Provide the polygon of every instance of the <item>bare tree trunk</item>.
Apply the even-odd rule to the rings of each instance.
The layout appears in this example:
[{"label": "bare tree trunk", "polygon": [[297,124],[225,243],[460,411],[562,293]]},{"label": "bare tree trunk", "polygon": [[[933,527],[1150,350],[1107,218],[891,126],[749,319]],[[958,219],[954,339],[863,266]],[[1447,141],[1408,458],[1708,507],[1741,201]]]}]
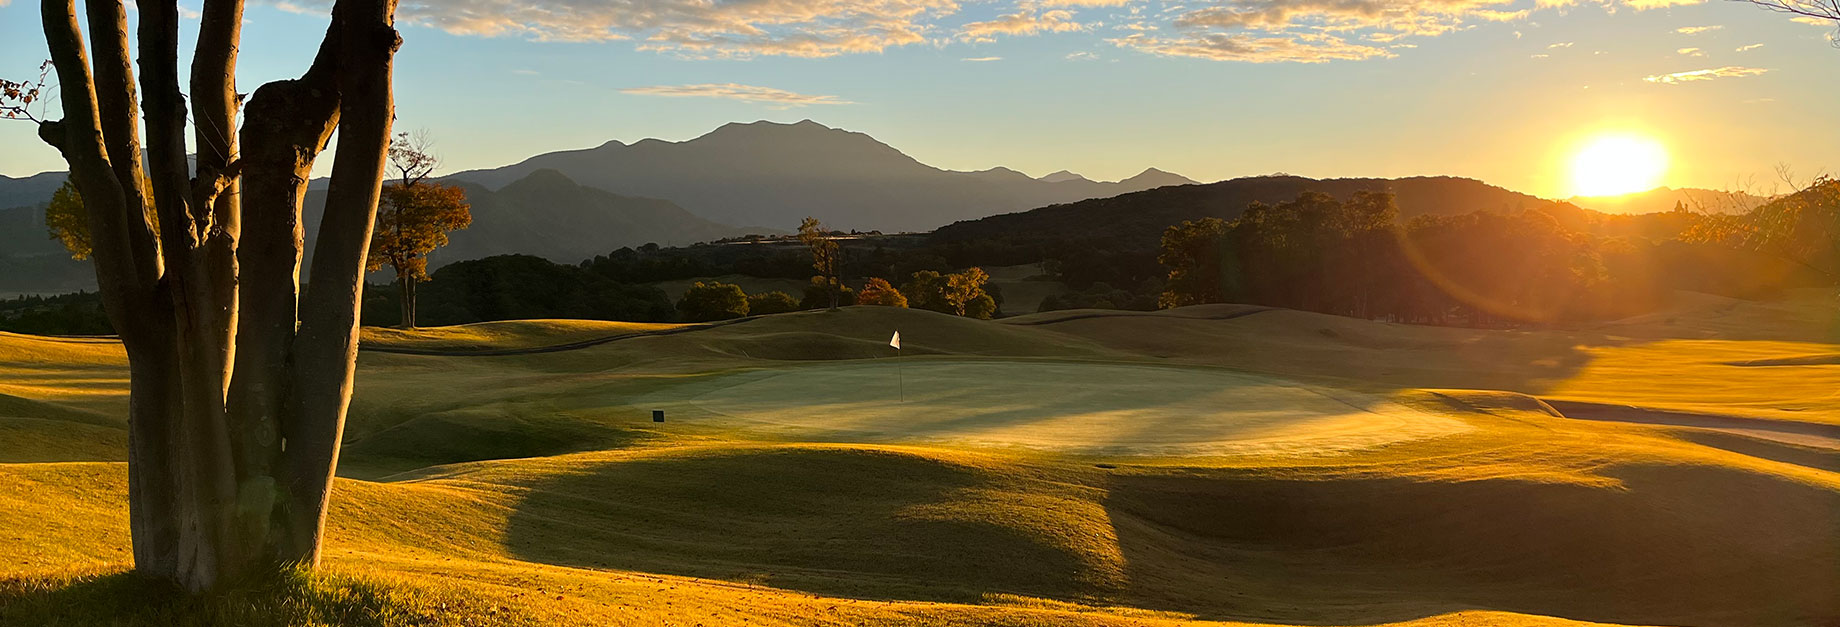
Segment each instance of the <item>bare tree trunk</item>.
[{"label": "bare tree trunk", "polygon": [[399,270],[397,274],[397,281],[400,301],[399,306],[400,313],[399,326],[404,329],[415,329],[413,291],[414,287],[412,279],[406,274]]},{"label": "bare tree trunk", "polygon": [[[252,572],[318,560],[324,512],[350,392],[362,271],[391,123],[391,62],[399,42],[392,24],[394,0],[339,0],[324,44],[305,77],[265,85],[251,102],[249,152],[240,151],[236,132],[239,104],[234,78],[243,1],[205,0],[191,74],[192,118],[197,135],[197,177],[191,176],[186,158],[187,99],[178,86],[178,8],[175,0],[141,0],[141,104],[147,118],[146,166],[143,170],[124,4],[99,0],[87,3],[96,56],[93,74],[72,0],[42,0],[43,27],[59,80],[65,118],[40,125],[39,136],[62,152],[89,211],[98,281],[106,308],[122,339],[130,364],[130,521],[137,569],[201,591]],[[326,222],[304,306],[296,306],[302,245],[300,203],[313,162],[336,127],[342,129]],[[148,208],[159,225],[156,238]]]}]

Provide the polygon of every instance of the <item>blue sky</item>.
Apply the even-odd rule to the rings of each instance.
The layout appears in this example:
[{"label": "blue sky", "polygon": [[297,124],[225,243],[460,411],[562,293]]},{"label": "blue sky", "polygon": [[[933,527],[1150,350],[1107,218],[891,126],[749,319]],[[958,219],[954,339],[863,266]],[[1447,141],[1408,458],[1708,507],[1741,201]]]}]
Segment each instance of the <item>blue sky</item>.
[{"label": "blue sky", "polygon": [[[1317,177],[1457,174],[1548,197],[1570,195],[1565,166],[1579,144],[1607,132],[1653,137],[1671,153],[1665,185],[1768,188],[1779,162],[1805,175],[1840,167],[1840,128],[1824,115],[1840,95],[1840,57],[1827,26],[1806,24],[1738,2],[1491,0],[996,0],[422,0],[399,10],[405,37],[397,72],[399,127],[429,130],[449,171],[507,164],[541,152],[647,138],[688,139],[730,121],[811,119],[875,136],[928,164],[958,170],[1005,166],[1038,175],[1065,168],[1099,179],[1120,179],[1151,165],[1204,181],[1280,171]],[[239,80],[244,91],[303,70],[325,25],[326,0],[250,4]],[[0,0],[0,77],[28,77],[45,57],[35,2]],[[27,123],[0,121],[0,173],[16,176],[64,168],[55,152],[36,141]]]}]

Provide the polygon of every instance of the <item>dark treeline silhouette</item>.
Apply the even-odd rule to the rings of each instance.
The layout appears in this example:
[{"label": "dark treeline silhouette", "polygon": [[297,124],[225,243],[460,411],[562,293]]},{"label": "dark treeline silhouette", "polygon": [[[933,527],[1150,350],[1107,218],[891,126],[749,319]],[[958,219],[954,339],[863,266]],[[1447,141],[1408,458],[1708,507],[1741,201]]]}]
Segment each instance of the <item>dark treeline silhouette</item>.
[{"label": "dark treeline silhouette", "polygon": [[[1343,200],[1317,191],[1274,205],[1254,202],[1232,222],[1208,216],[1166,228],[1157,257],[1169,272],[1158,304],[1163,307],[1222,302],[1259,304],[1357,317],[1415,323],[1490,326],[1518,323],[1610,319],[1653,310],[1673,291],[1683,289],[1740,297],[1759,297],[1787,287],[1833,284],[1830,278],[1766,245],[1738,246],[1726,241],[1752,231],[1743,225],[1782,224],[1785,198],[1738,216],[1705,215],[1685,209],[1642,216],[1608,216],[1565,205],[1513,211],[1480,211],[1456,215],[1423,215],[1401,222],[1391,193],[1360,191]],[[1803,203],[1814,209],[1797,213],[1798,221],[1817,225],[1831,223],[1835,203]],[[1827,248],[1813,258],[1832,258],[1832,230],[1809,235],[1806,227],[1790,239],[1803,249],[1819,249],[1806,241],[1827,237]],[[1714,224],[1725,224],[1723,237],[1699,236]]]}]

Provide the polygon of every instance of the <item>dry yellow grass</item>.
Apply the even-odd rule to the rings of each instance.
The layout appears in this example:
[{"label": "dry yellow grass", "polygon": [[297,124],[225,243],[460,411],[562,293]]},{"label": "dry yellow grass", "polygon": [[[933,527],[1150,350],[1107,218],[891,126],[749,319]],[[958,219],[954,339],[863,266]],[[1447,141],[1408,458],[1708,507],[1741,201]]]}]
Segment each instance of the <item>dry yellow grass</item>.
[{"label": "dry yellow grass", "polygon": [[[343,478],[329,520],[329,580],[292,593],[312,599],[381,599],[374,624],[713,625],[1545,625],[1564,624],[1809,625],[1840,621],[1840,450],[1729,428],[1568,419],[1532,395],[1687,410],[1765,425],[1833,423],[1840,373],[1821,356],[1840,353],[1818,330],[1826,302],[1805,298],[1779,303],[1692,303],[1670,316],[1583,329],[1502,332],[1409,327],[1278,311],[1220,320],[1232,307],[1005,325],[881,308],[789,315],[672,335],[637,337],[570,352],[495,357],[362,354]],[[103,461],[119,444],[120,353],[111,344],[0,336],[0,436],[0,463],[0,474],[0,581],[37,582],[0,590],[0,624],[10,601],[41,620],[47,607],[117,590],[84,575],[126,566],[124,464]],[[461,349],[536,346],[593,326],[543,322],[386,340]],[[1360,446],[1257,446],[1200,450],[1142,445],[1149,440],[1224,442],[1331,435],[1347,413],[1393,419]],[[918,385],[909,408],[878,404],[888,366],[887,332],[901,328]],[[1791,328],[1744,334],[1718,330],[1734,321]],[[649,423],[652,406],[671,407],[671,422]],[[1416,434],[1414,423],[1458,426]]]}]

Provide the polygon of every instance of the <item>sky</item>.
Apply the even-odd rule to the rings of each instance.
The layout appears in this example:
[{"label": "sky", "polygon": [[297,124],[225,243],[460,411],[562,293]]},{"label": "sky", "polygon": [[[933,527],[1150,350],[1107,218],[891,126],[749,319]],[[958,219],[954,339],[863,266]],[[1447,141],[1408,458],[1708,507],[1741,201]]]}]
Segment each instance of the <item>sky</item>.
[{"label": "sky", "polygon": [[[1038,176],[1063,169],[1110,181],[1154,167],[1204,181],[1280,172],[1315,177],[1461,175],[1549,198],[1577,193],[1570,166],[1581,149],[1606,136],[1633,136],[1660,146],[1668,161],[1654,182],[1674,187],[1771,190],[1780,163],[1804,178],[1840,167],[1840,129],[1824,115],[1840,97],[1840,50],[1830,41],[1835,29],[1729,0],[949,0],[406,0],[397,13],[404,40],[396,71],[398,128],[427,130],[447,172],[511,164],[543,152],[596,146],[608,140],[691,139],[730,121],[808,120],[869,134],[930,165],[959,171],[1005,166]],[[330,0],[250,1],[238,81],[244,91],[304,71],[325,28]],[[0,78],[31,79],[46,56],[36,1],[0,0]],[[0,174],[16,176],[66,168],[26,122],[0,120]],[[180,0],[193,16],[200,0]]]}]

